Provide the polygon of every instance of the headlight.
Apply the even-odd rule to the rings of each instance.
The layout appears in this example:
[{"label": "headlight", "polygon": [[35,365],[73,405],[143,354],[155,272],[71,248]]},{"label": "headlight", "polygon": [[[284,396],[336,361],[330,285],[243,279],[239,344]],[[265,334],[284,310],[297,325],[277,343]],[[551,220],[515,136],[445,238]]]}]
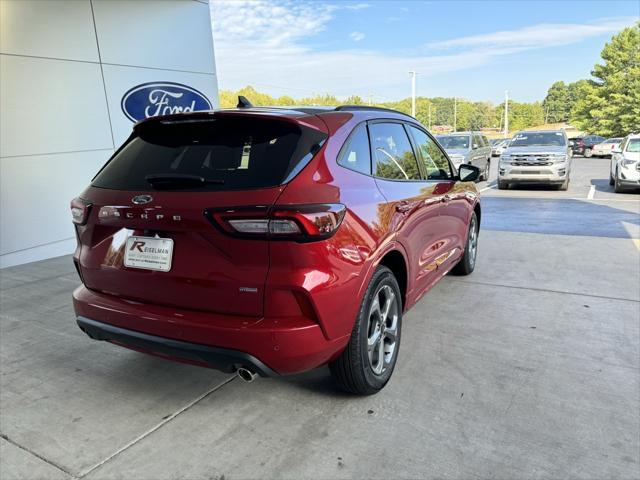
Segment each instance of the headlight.
[{"label": "headlight", "polygon": [[501,155],[500,160],[502,162],[506,163],[510,163],[511,161],[511,156],[509,155]]},{"label": "headlight", "polygon": [[621,162],[621,163],[623,167],[627,167],[636,163],[637,163],[635,160],[625,159],[624,158]]},{"label": "headlight", "polygon": [[464,160],[465,157],[462,155],[450,155],[450,158],[453,163],[457,165],[457,164],[461,164]]},{"label": "headlight", "polygon": [[556,155],[551,155],[550,157],[553,161],[558,162],[563,162],[567,160],[567,155],[565,154],[558,154]]}]

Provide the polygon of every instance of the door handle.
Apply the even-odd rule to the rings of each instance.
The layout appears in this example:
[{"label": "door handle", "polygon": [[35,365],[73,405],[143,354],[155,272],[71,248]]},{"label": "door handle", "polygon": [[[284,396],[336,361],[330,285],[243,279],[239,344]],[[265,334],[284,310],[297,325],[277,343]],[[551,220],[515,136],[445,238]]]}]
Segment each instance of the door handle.
[{"label": "door handle", "polygon": [[405,201],[401,202],[395,206],[396,211],[399,213],[405,214],[409,212],[413,207],[411,204]]}]

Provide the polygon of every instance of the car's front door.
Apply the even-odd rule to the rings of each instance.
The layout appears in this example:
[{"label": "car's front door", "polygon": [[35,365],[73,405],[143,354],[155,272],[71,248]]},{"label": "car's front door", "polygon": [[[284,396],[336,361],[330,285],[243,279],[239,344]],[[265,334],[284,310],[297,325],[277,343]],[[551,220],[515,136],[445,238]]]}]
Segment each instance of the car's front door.
[{"label": "car's front door", "polygon": [[439,190],[438,183],[427,180],[420,166],[404,125],[400,122],[384,121],[369,122],[369,131],[373,163],[373,171],[378,188],[387,201],[379,210],[379,223],[392,231],[396,231],[396,239],[404,248],[407,255],[408,267],[407,298],[409,304],[425,289],[437,279],[437,259],[445,251],[440,236],[441,231],[439,211],[444,193]]}]

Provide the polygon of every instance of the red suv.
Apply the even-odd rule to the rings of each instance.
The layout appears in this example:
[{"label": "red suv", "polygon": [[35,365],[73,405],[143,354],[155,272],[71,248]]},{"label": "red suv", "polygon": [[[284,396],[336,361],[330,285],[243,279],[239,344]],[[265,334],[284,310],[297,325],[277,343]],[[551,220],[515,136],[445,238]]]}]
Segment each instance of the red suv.
[{"label": "red suv", "polygon": [[440,146],[417,120],[395,111],[370,107],[343,106],[335,108],[242,108],[150,118],[136,124],[131,135],[93,179],[91,185],[70,204],[79,242],[73,258],[83,284],[72,293],[79,327],[92,338],[171,359],[237,373],[244,379],[302,372],[328,363],[341,388],[359,394],[373,394],[385,386],[394,368],[400,346],[402,314],[450,270],[467,275],[474,269],[481,212],[475,181],[479,175],[478,168],[463,164],[457,172]]}]

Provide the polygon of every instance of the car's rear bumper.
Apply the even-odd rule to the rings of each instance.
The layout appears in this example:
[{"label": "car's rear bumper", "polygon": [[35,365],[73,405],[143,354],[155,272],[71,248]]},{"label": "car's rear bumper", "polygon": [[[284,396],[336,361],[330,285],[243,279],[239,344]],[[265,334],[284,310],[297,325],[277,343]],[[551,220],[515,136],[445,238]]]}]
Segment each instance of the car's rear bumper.
[{"label": "car's rear bumper", "polygon": [[326,363],[337,357],[347,344],[348,336],[332,339],[327,338],[318,324],[305,317],[260,318],[225,315],[140,303],[93,291],[81,285],[73,293],[74,306],[79,326],[92,338],[109,341],[122,346],[167,358],[205,366],[229,372],[243,366],[252,369],[261,375],[288,374],[309,370]]},{"label": "car's rear bumper", "polygon": [[278,374],[258,359],[245,352],[174,340],[125,329],[83,317],[78,315],[77,323],[81,330],[91,338],[97,340],[107,341],[133,349],[178,360],[202,364],[230,373],[234,372],[241,367],[247,368],[262,376],[274,376]]}]

